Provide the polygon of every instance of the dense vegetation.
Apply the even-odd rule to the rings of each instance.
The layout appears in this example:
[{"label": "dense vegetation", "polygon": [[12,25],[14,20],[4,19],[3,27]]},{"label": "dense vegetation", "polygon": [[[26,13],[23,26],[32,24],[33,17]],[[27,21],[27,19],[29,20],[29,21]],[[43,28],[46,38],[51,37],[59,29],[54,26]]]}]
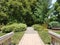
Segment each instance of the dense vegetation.
[{"label": "dense vegetation", "polygon": [[[58,0],[57,1],[52,8],[49,8],[50,4],[51,4],[51,0],[23,0],[25,1],[19,0],[0,0],[0,24],[4,24],[5,25],[9,23],[10,24],[15,22],[20,23],[24,23],[28,25],[30,25],[38,23],[38,24],[47,23],[48,21],[48,23],[52,21],[59,21],[60,22],[59,18],[60,20],[60,1]],[[50,19],[47,18],[50,16]]]},{"label": "dense vegetation", "polygon": [[35,0],[23,0],[25,1],[19,0],[0,0],[0,23],[3,24],[1,23],[7,24],[9,21],[9,23],[18,22],[22,23],[31,24],[33,23],[33,18],[32,17],[35,7],[37,1]]},{"label": "dense vegetation", "polygon": [[54,11],[55,9],[55,15],[57,15],[57,21],[59,21],[60,23],[60,1],[58,0],[57,1],[54,5],[55,6]]},{"label": "dense vegetation", "polygon": [[14,31],[14,32],[18,32],[25,31],[27,27],[25,24],[19,23],[21,24],[13,23],[15,24],[7,25],[2,27],[1,30],[3,33],[8,33]]},{"label": "dense vegetation", "polygon": [[21,23],[26,23],[27,25],[31,25],[35,23],[40,23],[44,22],[44,17],[45,19],[47,15],[46,15],[48,11],[48,2],[47,4],[48,0],[44,1],[46,0],[42,1],[44,0],[23,0],[25,1],[19,0],[0,0],[0,24],[2,24],[2,23],[6,25],[8,23],[12,23],[16,22]]}]

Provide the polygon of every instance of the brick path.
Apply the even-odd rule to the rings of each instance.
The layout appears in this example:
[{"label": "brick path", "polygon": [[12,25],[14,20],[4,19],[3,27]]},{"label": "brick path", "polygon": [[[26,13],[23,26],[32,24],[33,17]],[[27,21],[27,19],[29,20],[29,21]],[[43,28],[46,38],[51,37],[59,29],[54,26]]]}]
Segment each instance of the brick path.
[{"label": "brick path", "polygon": [[24,35],[19,43],[19,45],[44,45],[44,44],[37,32],[38,31],[35,31],[32,27],[28,27]]}]

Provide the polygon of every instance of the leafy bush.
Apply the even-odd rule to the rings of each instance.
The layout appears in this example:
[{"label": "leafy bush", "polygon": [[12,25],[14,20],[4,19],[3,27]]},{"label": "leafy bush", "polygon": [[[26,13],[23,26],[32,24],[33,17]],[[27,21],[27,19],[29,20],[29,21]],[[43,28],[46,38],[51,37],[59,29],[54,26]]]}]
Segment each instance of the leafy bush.
[{"label": "leafy bush", "polygon": [[21,31],[25,31],[27,26],[25,24],[19,23],[21,24],[15,23],[14,24],[8,25],[5,26],[1,28],[2,32],[7,33],[11,32],[12,31],[16,32]]},{"label": "leafy bush", "polygon": [[33,25],[33,28],[36,30],[44,30],[44,27],[38,24],[34,24],[36,25]]},{"label": "leafy bush", "polygon": [[56,21],[53,21],[49,23],[49,26],[52,27],[60,27],[60,23]]}]

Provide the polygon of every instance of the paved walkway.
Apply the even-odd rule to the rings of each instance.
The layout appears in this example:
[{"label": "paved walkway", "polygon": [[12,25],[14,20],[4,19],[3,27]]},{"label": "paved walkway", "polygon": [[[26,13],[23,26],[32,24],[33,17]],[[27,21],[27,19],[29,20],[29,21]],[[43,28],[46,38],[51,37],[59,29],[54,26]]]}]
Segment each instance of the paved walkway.
[{"label": "paved walkway", "polygon": [[19,45],[44,45],[43,41],[41,39],[38,34],[32,27],[28,27],[24,35],[19,43]]}]

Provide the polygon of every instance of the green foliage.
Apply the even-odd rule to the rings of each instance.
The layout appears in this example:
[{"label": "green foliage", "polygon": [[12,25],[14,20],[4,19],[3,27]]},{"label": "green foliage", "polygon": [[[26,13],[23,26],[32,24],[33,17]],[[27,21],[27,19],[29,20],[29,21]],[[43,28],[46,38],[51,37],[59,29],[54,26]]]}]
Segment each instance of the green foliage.
[{"label": "green foliage", "polygon": [[60,0],[57,0],[58,3],[60,3]]},{"label": "green foliage", "polygon": [[21,24],[15,23],[13,24],[4,26],[1,28],[2,32],[7,33],[11,32],[12,31],[18,32],[21,31],[25,31],[27,27],[25,24],[19,23]]},{"label": "green foliage", "polygon": [[34,27],[33,28],[36,30],[38,29],[39,30],[43,30],[44,29],[43,26],[38,25],[40,24],[36,24],[32,26]]},{"label": "green foliage", "polygon": [[33,17],[32,17],[35,7],[37,0],[23,0],[25,1],[19,0],[0,0],[0,11],[4,11],[2,12],[4,13],[8,16],[9,16],[8,20],[10,21],[8,22],[13,22],[15,19],[16,22],[25,23],[28,25],[29,24],[30,26],[33,22]]},{"label": "green foliage", "polygon": [[54,5],[55,6],[54,11],[55,9],[55,15],[57,15],[57,21],[59,21],[60,22],[59,18],[60,20],[60,1],[58,0],[57,1]]},{"label": "green foliage", "polygon": [[44,23],[45,19],[45,18],[49,17],[47,15],[48,9],[48,5],[50,4],[46,3],[50,1],[47,0],[38,0],[37,4],[35,5],[37,5],[35,9],[37,10],[34,12],[34,22],[37,23],[42,23],[40,24]]},{"label": "green foliage", "polygon": [[[6,21],[10,23],[11,22],[15,23],[14,22],[26,23],[28,25],[32,25],[34,23],[43,23],[44,21],[44,17],[45,19],[48,9],[48,2],[47,4],[48,0],[23,0],[25,1],[19,0],[0,0],[0,11],[7,15],[8,17],[8,21]],[[4,16],[3,14],[2,16]],[[4,19],[4,21],[5,21],[5,20]]]},{"label": "green foliage", "polygon": [[5,24],[6,24],[8,20],[8,16],[3,12],[0,12],[0,24],[4,23]]},{"label": "green foliage", "polygon": [[15,32],[12,38],[12,45],[18,45],[19,42],[24,34],[24,31],[20,32]]},{"label": "green foliage", "polygon": [[56,21],[53,21],[49,23],[49,26],[52,27],[60,27],[60,23]]},{"label": "green foliage", "polygon": [[57,10],[60,14],[60,5],[57,9]]},{"label": "green foliage", "polygon": [[51,15],[49,20],[50,22],[55,21],[57,20],[57,16],[55,15]]}]

